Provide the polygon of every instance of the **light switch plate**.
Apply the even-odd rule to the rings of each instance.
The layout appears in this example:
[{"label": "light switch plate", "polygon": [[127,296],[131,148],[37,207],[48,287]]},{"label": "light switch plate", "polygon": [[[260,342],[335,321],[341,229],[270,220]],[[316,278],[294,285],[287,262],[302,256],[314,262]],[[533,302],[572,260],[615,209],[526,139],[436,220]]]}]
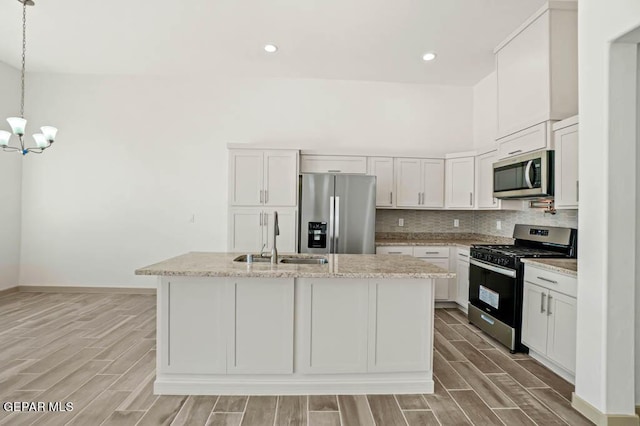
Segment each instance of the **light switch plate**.
[{"label": "light switch plate", "polygon": [[453,226],[455,227],[459,227],[459,219],[454,219],[454,223]]},{"label": "light switch plate", "polygon": [[496,228],[497,230],[501,230],[502,229],[501,222],[502,221],[498,220],[496,222]]},{"label": "light switch plate", "polygon": [[404,225],[404,220],[403,218],[399,218],[398,221],[398,225],[399,227],[403,227]]}]

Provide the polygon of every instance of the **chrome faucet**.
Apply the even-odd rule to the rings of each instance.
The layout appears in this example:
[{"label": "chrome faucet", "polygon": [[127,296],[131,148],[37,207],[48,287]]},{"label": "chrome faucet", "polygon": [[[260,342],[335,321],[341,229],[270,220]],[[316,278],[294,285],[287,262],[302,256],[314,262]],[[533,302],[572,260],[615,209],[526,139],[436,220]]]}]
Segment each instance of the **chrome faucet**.
[{"label": "chrome faucet", "polygon": [[271,253],[271,264],[277,264],[278,262],[278,254],[276,246],[276,238],[279,234],[278,212],[274,210],[274,224],[273,239],[273,243]]}]

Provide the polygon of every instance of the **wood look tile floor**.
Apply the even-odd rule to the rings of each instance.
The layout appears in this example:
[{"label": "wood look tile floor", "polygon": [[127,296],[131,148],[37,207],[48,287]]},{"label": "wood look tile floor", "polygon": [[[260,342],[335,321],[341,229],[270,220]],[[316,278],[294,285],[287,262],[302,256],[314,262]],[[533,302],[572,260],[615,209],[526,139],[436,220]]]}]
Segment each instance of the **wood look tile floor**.
[{"label": "wood look tile floor", "polygon": [[0,298],[0,401],[71,401],[75,405],[73,411],[45,413],[0,411],[0,425],[198,425],[255,426],[270,425],[335,426],[502,425],[585,425],[592,424],[570,407],[570,397],[574,387],[524,354],[513,355],[469,324],[462,313],[454,309],[436,310],[434,364],[435,394],[425,395],[227,396],[155,396],[152,391],[155,369],[155,295],[94,294],[13,293]]}]

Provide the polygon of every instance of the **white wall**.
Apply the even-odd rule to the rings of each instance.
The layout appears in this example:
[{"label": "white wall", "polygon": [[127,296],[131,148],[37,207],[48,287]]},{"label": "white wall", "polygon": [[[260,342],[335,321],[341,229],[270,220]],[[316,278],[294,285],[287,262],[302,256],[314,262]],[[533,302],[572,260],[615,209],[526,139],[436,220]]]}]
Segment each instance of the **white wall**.
[{"label": "white wall", "polygon": [[[17,286],[19,282],[21,211],[22,156],[15,152],[4,152],[0,151],[0,203],[0,290]],[[10,128],[5,118],[19,113],[20,97],[20,75],[19,71],[5,64],[0,61],[0,129],[10,131]],[[13,139],[12,144],[16,146],[17,140]]]},{"label": "white wall", "polygon": [[475,85],[473,89],[473,139],[475,148],[482,148],[494,144],[497,136],[497,73],[494,71]]},{"label": "white wall", "polygon": [[[632,229],[635,220],[624,207],[630,200],[619,200],[615,186],[622,187],[630,183],[619,179],[628,169],[625,164],[610,164],[613,158],[624,158],[617,153],[624,147],[613,142],[611,131],[616,127],[609,125],[609,60],[610,44],[615,38],[640,25],[640,3],[630,0],[581,0],[579,8],[580,132],[580,164],[589,166],[580,168],[581,189],[579,219],[578,330],[576,395],[604,413],[633,414],[633,386],[629,387],[629,379],[633,377],[633,340],[630,326],[633,322],[633,309],[630,313],[626,306],[633,298],[635,279],[629,266],[617,268],[615,256],[625,254],[628,249],[633,253],[633,232],[624,233],[624,228]],[[634,158],[631,151],[628,156]]]},{"label": "white wall", "polygon": [[[31,75],[29,104],[40,123],[55,125],[60,129],[56,146],[25,164],[23,187],[23,226],[21,285],[154,286],[154,278],[133,276],[134,269],[190,250],[226,251],[227,203],[227,142],[247,142],[306,148],[348,147],[352,149],[412,152],[464,151],[472,148],[472,89],[386,83],[309,80],[205,80],[55,75]],[[188,222],[195,213],[195,223]]]}]

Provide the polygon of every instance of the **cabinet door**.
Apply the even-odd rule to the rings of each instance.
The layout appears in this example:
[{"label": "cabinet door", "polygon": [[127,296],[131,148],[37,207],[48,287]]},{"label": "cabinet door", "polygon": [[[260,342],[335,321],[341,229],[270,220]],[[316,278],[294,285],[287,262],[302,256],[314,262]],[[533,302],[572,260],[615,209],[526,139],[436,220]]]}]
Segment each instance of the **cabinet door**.
[{"label": "cabinet door", "polygon": [[294,279],[268,279],[236,278],[227,285],[227,305],[229,312],[227,319],[228,326],[227,357],[227,374],[284,374],[293,372],[293,331]]},{"label": "cabinet door", "polygon": [[476,204],[479,209],[500,209],[500,202],[497,198],[493,197],[493,163],[497,161],[497,150],[476,157]]},{"label": "cabinet door", "polygon": [[422,167],[421,160],[416,158],[396,158],[395,168],[397,188],[397,195],[396,206],[401,207],[421,207],[423,185],[422,174]]},{"label": "cabinet door", "polygon": [[547,304],[548,290],[528,282],[524,283],[522,330],[522,342],[530,348],[542,354],[546,354],[547,350],[547,332],[548,328],[547,309]]},{"label": "cabinet door", "polygon": [[434,208],[444,207],[444,160],[434,159],[429,159],[425,160],[422,160],[422,180],[423,184],[422,207],[436,207]]},{"label": "cabinet door", "polygon": [[498,139],[532,125],[549,119],[550,109],[550,71],[549,12],[546,12],[510,41],[496,53],[497,82],[498,94]]},{"label": "cabinet door", "polygon": [[[434,279],[435,293],[435,297],[434,295],[436,301],[444,301],[450,299],[450,293],[449,288],[451,279],[439,278],[441,279]],[[442,268],[449,271],[449,258],[419,258],[419,259],[427,262]]]},{"label": "cabinet door", "polygon": [[569,127],[558,130],[554,132],[555,153],[555,206],[559,208],[578,208],[578,154],[579,150],[578,145],[578,125],[574,125]]},{"label": "cabinet door", "polygon": [[469,251],[464,252],[459,252],[457,256],[456,272],[457,288],[456,302],[466,311],[468,305],[469,285]]},{"label": "cabinet door", "polygon": [[458,208],[471,209],[474,205],[474,183],[475,179],[474,170],[475,157],[447,159],[445,162],[446,170],[446,204],[447,208]]},{"label": "cabinet door", "polygon": [[547,127],[547,123],[542,123],[503,138],[498,141],[499,146],[498,151],[498,158],[503,159],[538,150],[547,148],[548,142]]},{"label": "cabinet door", "polygon": [[302,302],[301,316],[302,326],[302,351],[301,369],[308,373],[367,372],[367,342],[366,338],[368,322],[368,279],[300,279],[298,283]]},{"label": "cabinet door", "polygon": [[297,210],[293,209],[275,209],[264,211],[263,222],[265,227],[266,243],[266,250],[270,251],[273,244],[274,222],[274,211],[278,212],[279,229],[280,233],[277,237],[277,248],[279,253],[296,253],[298,237],[297,232]]},{"label": "cabinet door", "polygon": [[402,255],[406,255],[413,256],[414,254],[414,248],[410,246],[382,246],[376,248],[376,254]]},{"label": "cabinet door", "polygon": [[230,151],[230,186],[229,191],[230,205],[237,206],[258,206],[262,204],[264,199],[263,184],[263,151],[255,150],[238,150],[234,151]]},{"label": "cabinet door", "polygon": [[300,171],[303,173],[336,173],[359,174],[367,174],[367,158],[360,156],[334,156],[312,155],[301,155]]},{"label": "cabinet door", "polygon": [[247,253],[260,251],[266,239],[266,226],[264,226],[266,219],[262,209],[231,209],[229,212],[229,251]]},{"label": "cabinet door", "polygon": [[547,356],[554,361],[571,372],[575,374],[576,350],[576,322],[577,306],[576,299],[550,290],[547,306],[549,322],[548,329]]},{"label": "cabinet door", "polygon": [[160,318],[164,322],[160,332],[168,334],[161,337],[160,368],[169,373],[188,374],[226,374],[226,341],[224,326],[224,314],[225,278],[192,278],[170,277],[161,286],[163,311],[167,313]]},{"label": "cabinet door", "polygon": [[394,163],[393,158],[383,157],[368,157],[368,174],[371,175],[376,176],[376,206],[381,207],[392,207],[394,204]]},{"label": "cabinet door", "polygon": [[371,280],[369,287],[369,341],[368,372],[428,371],[431,367],[431,356],[432,348],[431,337],[433,330],[432,319],[433,315],[432,288],[428,280],[390,280]]},{"label": "cabinet door", "polygon": [[297,202],[298,177],[297,168],[297,151],[274,150],[272,151],[266,151],[264,155],[264,204],[268,206],[296,206]]}]

